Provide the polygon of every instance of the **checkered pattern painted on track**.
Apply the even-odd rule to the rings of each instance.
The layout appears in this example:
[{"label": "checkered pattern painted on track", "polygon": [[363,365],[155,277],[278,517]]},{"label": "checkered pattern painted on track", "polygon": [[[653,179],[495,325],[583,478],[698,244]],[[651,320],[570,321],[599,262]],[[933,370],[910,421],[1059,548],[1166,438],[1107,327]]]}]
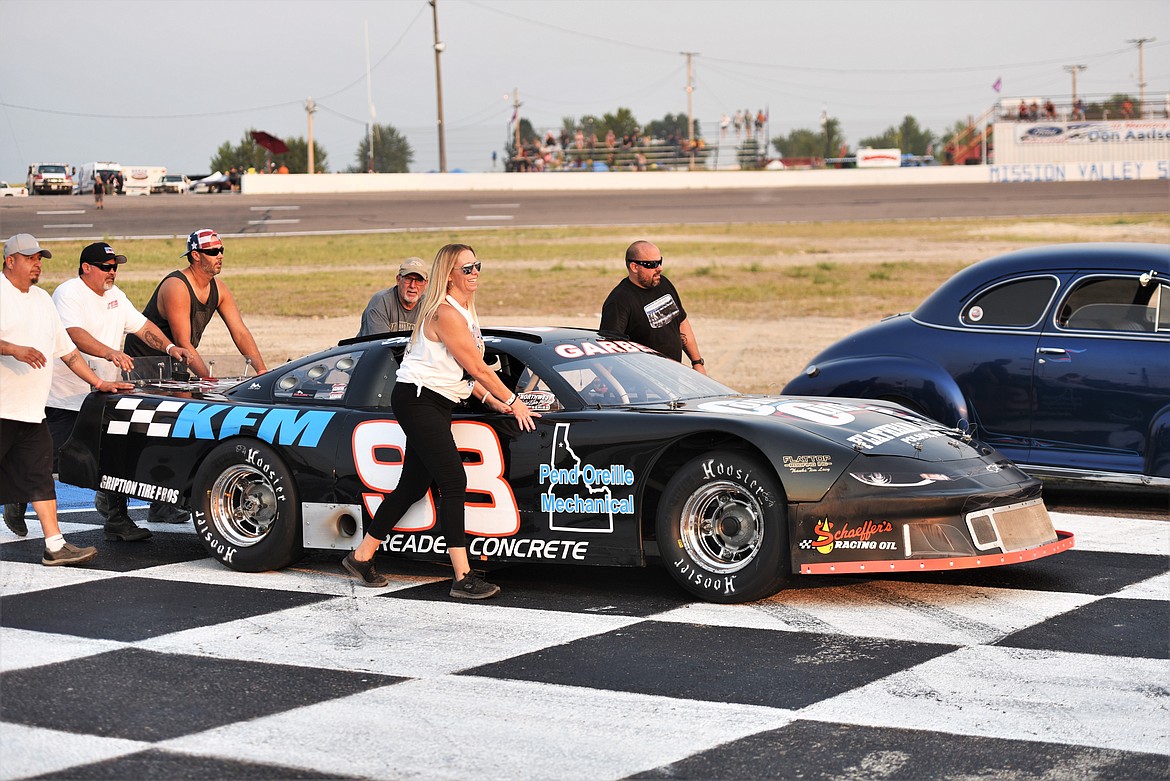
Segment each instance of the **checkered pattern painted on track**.
[{"label": "checkered pattern painted on track", "polygon": [[[3,778],[383,778],[594,779],[636,777],[717,778],[1170,777],[1169,523],[1053,514],[1057,526],[1077,534],[1076,550],[1010,568],[883,578],[799,578],[797,587],[757,604],[722,606],[692,602],[662,571],[525,566],[492,573],[504,594],[483,604],[450,601],[444,568],[386,559],[383,569],[396,577],[388,590],[363,589],[341,574],[337,555],[314,554],[287,571],[258,574],[235,573],[207,558],[190,528],[155,525],[152,541],[106,544],[92,512],[63,515],[63,530],[74,543],[99,545],[99,557],[83,568],[44,568],[36,520],[23,540],[0,528],[3,575],[0,608],[0,773]],[[62,500],[85,505],[85,493]]]}]

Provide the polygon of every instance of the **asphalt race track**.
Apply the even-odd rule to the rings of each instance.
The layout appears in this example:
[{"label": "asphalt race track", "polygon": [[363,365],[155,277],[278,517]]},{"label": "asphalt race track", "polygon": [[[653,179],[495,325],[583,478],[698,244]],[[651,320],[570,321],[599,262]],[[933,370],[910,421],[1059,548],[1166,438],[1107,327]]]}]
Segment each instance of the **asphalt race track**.
[{"label": "asphalt race track", "polygon": [[0,220],[5,236],[26,231],[41,240],[184,236],[196,227],[209,226],[226,235],[364,232],[523,226],[711,223],[1006,217],[1080,214],[1155,213],[1166,212],[1170,187],[1166,180],[1113,182],[845,187],[574,193],[563,192],[425,193],[297,196],[244,196],[231,193],[108,197],[103,211],[94,211],[92,196],[48,196],[0,199]]},{"label": "asphalt race track", "polygon": [[375,778],[599,779],[604,778],[1166,778],[1170,768],[1170,651],[1166,634],[1170,527],[1165,521],[1054,513],[1057,527],[1077,534],[1075,550],[1025,565],[919,576],[800,578],[795,587],[763,602],[725,607],[691,602],[663,570],[521,566],[493,572],[504,593],[486,604],[450,601],[443,567],[389,560],[382,567],[397,577],[389,590],[365,589],[342,575],[337,555],[315,554],[283,572],[243,575],[207,558],[191,527],[153,525],[154,538],[138,543],[104,543],[89,492],[62,488],[63,530],[74,543],[99,545],[99,557],[83,568],[44,568],[35,520],[27,540],[2,529],[0,776],[6,779]]}]

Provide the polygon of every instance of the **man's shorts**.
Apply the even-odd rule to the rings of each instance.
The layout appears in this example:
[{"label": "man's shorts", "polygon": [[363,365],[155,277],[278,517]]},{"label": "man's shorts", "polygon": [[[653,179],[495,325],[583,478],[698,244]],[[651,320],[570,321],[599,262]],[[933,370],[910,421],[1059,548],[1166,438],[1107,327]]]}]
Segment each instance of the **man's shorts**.
[{"label": "man's shorts", "polygon": [[33,423],[0,418],[0,504],[43,501],[55,499],[55,488],[52,474],[53,444],[48,424],[44,421]]}]

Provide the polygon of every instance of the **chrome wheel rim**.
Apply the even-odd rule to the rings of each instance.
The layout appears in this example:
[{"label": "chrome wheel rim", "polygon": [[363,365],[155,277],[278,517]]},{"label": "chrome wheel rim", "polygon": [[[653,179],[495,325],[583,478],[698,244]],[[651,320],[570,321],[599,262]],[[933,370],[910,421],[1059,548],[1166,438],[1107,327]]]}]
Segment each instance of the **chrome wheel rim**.
[{"label": "chrome wheel rim", "polygon": [[763,542],[764,530],[764,515],[761,506],[742,486],[728,481],[708,483],[690,495],[682,508],[680,520],[680,539],[684,548],[693,560],[705,569],[719,573],[735,572],[747,566],[759,551]]},{"label": "chrome wheel rim", "polygon": [[216,480],[211,487],[209,513],[211,523],[227,542],[239,547],[246,547],[257,544],[268,534],[277,517],[277,503],[275,491],[264,474],[251,466],[238,465],[225,470]]}]

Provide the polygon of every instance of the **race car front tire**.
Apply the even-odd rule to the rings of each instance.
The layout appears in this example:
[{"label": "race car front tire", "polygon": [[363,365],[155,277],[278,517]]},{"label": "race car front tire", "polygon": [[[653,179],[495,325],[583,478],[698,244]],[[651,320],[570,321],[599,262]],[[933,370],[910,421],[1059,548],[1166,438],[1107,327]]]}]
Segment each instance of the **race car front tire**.
[{"label": "race car front tire", "polygon": [[235,440],[220,444],[208,455],[196,473],[192,501],[194,523],[201,541],[212,557],[234,570],[253,572],[280,569],[300,559],[303,553],[297,492],[291,473],[275,451],[265,443],[248,440]]},{"label": "race car front tire", "polygon": [[721,603],[747,602],[771,596],[779,590],[791,574],[785,495],[776,475],[756,459],[735,451],[708,452],[683,465],[668,483],[659,506],[656,527],[659,551],[672,577],[687,591],[706,601]]}]

